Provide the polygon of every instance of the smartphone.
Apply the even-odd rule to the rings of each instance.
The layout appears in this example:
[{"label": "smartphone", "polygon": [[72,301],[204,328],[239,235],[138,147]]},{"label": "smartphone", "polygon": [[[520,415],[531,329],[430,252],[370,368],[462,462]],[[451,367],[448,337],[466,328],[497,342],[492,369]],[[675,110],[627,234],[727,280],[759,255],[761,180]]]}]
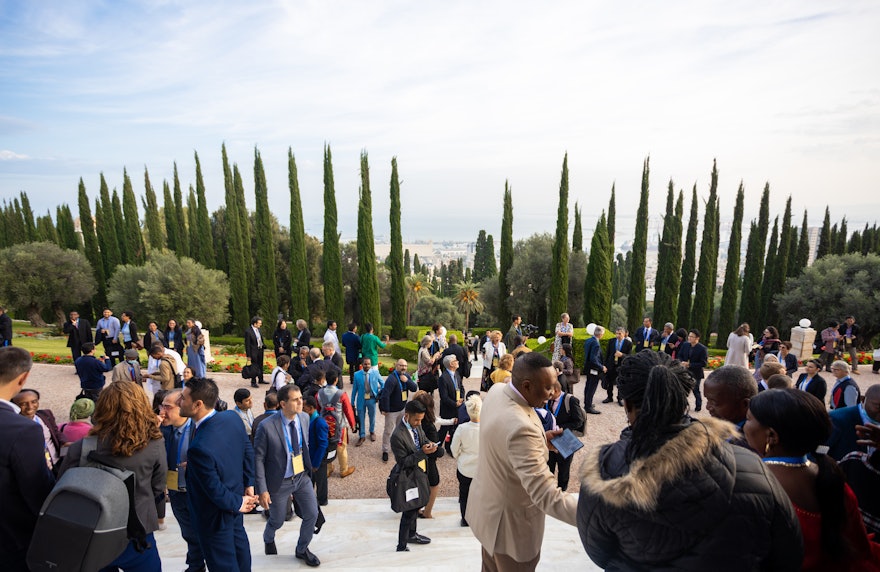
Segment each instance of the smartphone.
[{"label": "smartphone", "polygon": [[440,447],[442,442],[437,442],[432,444],[436,445],[434,446],[438,448]]}]

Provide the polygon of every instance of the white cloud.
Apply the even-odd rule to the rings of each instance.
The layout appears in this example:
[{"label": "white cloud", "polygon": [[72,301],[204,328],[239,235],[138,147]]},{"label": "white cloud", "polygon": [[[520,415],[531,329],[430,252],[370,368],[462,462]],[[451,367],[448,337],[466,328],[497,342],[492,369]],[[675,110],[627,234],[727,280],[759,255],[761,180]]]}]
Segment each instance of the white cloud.
[{"label": "white cloud", "polygon": [[0,160],[5,161],[25,160],[30,158],[29,156],[22,154],[16,153],[12,151],[8,150],[0,150]]}]

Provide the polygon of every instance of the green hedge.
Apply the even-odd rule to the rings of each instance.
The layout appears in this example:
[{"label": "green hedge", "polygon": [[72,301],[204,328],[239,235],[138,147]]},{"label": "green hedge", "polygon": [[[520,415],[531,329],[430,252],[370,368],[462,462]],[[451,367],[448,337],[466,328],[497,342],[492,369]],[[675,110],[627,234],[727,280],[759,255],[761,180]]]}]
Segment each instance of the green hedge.
[{"label": "green hedge", "polygon": [[[406,339],[415,343],[419,343],[426,333],[431,330],[431,326],[407,326],[406,331]],[[456,335],[460,344],[464,344],[464,335],[461,330],[447,329],[447,340],[449,335]]]},{"label": "green hedge", "polygon": [[[575,367],[582,370],[584,365],[584,343],[589,336],[585,333],[579,335],[576,330],[572,340],[573,358],[575,363]],[[549,358],[552,354],[554,341],[555,338],[550,337],[543,343],[531,349],[546,354]],[[608,341],[615,337],[612,333],[607,330],[600,341],[600,346],[603,358],[607,349]],[[532,347],[530,346],[527,341],[527,346]]]},{"label": "green hedge", "polygon": [[410,362],[417,362],[419,347],[417,343],[407,340],[390,344],[390,352],[392,357],[396,359],[404,359]]}]

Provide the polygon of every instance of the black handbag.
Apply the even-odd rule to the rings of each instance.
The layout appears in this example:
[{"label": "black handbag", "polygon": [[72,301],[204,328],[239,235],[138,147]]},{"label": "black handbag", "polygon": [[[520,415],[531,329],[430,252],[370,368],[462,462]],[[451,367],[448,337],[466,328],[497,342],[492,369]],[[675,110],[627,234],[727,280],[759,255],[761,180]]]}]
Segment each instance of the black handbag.
[{"label": "black handbag", "polygon": [[257,377],[260,372],[258,364],[250,364],[243,367],[241,372],[241,376],[245,379],[252,379]]},{"label": "black handbag", "polygon": [[395,464],[387,478],[386,491],[390,498],[392,510],[396,513],[420,509],[427,505],[430,494],[430,487],[427,474],[418,467],[414,467],[401,469],[399,465]]}]

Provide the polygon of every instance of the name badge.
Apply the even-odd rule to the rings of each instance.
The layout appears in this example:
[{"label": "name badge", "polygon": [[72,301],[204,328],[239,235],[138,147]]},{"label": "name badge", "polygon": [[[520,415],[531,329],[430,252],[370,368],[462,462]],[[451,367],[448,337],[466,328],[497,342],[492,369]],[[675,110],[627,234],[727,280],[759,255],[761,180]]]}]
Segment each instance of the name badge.
[{"label": "name badge", "polygon": [[457,389],[456,392],[456,399],[457,401],[461,399],[461,391]]},{"label": "name badge", "polygon": [[292,456],[292,465],[294,476],[304,472],[304,464],[302,454]]},{"label": "name badge", "polygon": [[364,398],[366,400],[370,400],[371,398],[371,394],[367,391],[366,393],[365,391]]},{"label": "name badge", "polygon": [[852,337],[846,337],[846,344],[848,345],[852,345]]},{"label": "name badge", "polygon": [[166,481],[166,486],[167,490],[174,491],[178,491],[178,470],[169,469],[167,472]]},{"label": "name badge", "polygon": [[426,472],[426,468],[427,466],[426,461],[427,460],[423,459],[419,461],[417,465],[423,472]]},{"label": "name badge", "polygon": [[403,401],[407,401],[408,397],[408,391],[402,391],[402,399]]},{"label": "name badge", "polygon": [[667,343],[661,343],[660,346],[660,352],[665,352],[666,344]]}]

